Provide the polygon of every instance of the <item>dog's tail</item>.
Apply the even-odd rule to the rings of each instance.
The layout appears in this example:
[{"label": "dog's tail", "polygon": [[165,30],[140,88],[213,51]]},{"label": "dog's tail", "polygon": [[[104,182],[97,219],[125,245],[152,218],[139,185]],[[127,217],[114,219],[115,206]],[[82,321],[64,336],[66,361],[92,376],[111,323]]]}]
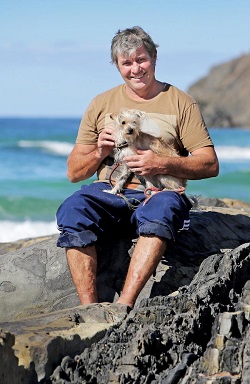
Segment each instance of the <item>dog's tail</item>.
[{"label": "dog's tail", "polygon": [[196,210],[194,209],[198,210],[200,207],[199,200],[201,196],[199,195],[188,195],[187,197],[192,205],[192,208],[190,209]]}]

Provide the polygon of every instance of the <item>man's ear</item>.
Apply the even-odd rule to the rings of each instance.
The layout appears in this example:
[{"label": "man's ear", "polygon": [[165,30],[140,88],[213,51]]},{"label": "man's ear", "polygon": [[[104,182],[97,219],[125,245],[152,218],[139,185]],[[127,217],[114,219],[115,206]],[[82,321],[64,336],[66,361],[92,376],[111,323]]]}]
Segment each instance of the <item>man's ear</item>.
[{"label": "man's ear", "polygon": [[157,54],[158,53],[154,54],[153,61],[153,62],[156,66],[157,57]]}]

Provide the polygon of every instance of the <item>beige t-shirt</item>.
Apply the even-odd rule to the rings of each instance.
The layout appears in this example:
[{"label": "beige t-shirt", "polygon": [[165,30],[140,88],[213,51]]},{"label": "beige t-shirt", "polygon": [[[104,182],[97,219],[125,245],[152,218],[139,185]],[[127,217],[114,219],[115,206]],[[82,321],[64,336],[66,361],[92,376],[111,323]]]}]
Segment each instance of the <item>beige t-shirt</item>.
[{"label": "beige t-shirt", "polygon": [[[145,101],[137,101],[130,99],[126,92],[125,83],[109,90],[95,97],[88,107],[82,118],[77,137],[76,143],[88,145],[97,143],[98,136],[105,126],[110,124],[112,121],[110,117],[110,113],[118,113],[122,108],[137,109],[145,112],[147,119],[151,131],[155,128],[160,135],[162,139],[173,145],[181,156],[186,156],[193,151],[205,146],[212,146],[213,144],[197,104],[190,96],[172,85],[167,84],[162,92],[152,99]],[[119,171],[119,166],[113,173],[113,158],[111,154],[103,163],[97,172],[98,181],[110,181],[110,173],[113,180]],[[131,188],[138,188],[140,183],[138,179],[134,177],[127,186]]]}]

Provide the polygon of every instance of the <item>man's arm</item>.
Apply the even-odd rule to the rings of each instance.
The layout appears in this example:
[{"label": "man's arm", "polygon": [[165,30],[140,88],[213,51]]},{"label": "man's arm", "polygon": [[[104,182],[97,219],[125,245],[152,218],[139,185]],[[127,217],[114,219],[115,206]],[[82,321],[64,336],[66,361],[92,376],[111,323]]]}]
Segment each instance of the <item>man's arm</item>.
[{"label": "man's arm", "polygon": [[80,181],[85,180],[93,176],[96,171],[101,163],[101,159],[97,150],[97,145],[92,145],[76,144],[68,158],[67,164],[68,166],[67,176],[72,183],[75,183]]},{"label": "man's arm", "polygon": [[75,144],[74,148],[68,158],[67,164],[68,166],[68,170],[67,174],[70,181],[74,183],[87,179],[94,175],[104,159],[108,156],[114,147],[114,140],[112,136],[113,128],[108,127],[104,129],[100,135],[99,135],[97,144],[85,145],[87,144]]},{"label": "man's arm", "polygon": [[146,175],[163,174],[167,174],[185,179],[200,179],[218,176],[219,170],[219,163],[213,146],[207,146],[193,151],[189,157],[163,157],[156,154],[149,150],[144,151],[140,150],[137,151],[137,155],[126,157],[125,160],[127,164],[134,173],[142,176]]}]

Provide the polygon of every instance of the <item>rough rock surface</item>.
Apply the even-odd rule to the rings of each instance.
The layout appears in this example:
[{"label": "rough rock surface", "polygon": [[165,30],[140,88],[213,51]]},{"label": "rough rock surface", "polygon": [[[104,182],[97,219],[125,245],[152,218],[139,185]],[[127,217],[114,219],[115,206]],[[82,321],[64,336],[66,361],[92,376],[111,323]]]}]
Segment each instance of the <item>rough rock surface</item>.
[{"label": "rough rock surface", "polygon": [[207,125],[210,127],[246,127],[250,128],[250,112],[249,108],[250,98],[250,55],[245,55],[225,63],[213,67],[207,76],[199,80],[188,89],[188,93],[198,102]]},{"label": "rough rock surface", "polygon": [[249,279],[250,267],[250,243],[241,246],[232,251],[213,255],[204,260],[200,267],[199,271],[189,286],[180,288],[178,294],[171,296],[161,296],[141,301],[139,308],[130,313],[126,319],[109,330],[103,339],[73,358],[69,356],[65,357],[46,383],[162,383],[166,384],[183,383],[250,383],[250,366],[249,362],[250,346],[249,338],[250,334],[250,283]]},{"label": "rough rock surface", "polygon": [[86,348],[97,342],[104,337],[108,329],[113,325],[125,318],[128,312],[127,307],[106,303],[83,306],[52,312],[46,315],[34,316],[17,321],[5,323],[1,323],[0,342],[0,384],[17,384],[21,383],[32,384],[43,382],[44,378],[48,378],[58,364],[60,364],[62,359],[69,354],[74,356],[80,353]]},{"label": "rough rock surface", "polygon": [[[155,274],[149,281],[138,299],[134,310],[128,314],[128,308],[113,304],[97,304],[89,306],[80,306],[68,271],[64,251],[55,247],[56,236],[19,242],[15,245],[2,244],[4,251],[0,258],[0,327],[2,331],[0,337],[0,384],[73,383],[220,383],[248,383],[250,379],[249,357],[250,351],[249,335],[250,291],[250,206],[227,200],[200,199],[200,208],[191,212],[192,223],[190,231],[181,233],[175,244],[167,251]],[[99,257],[98,286],[101,301],[114,301],[121,290],[129,260],[129,254],[134,244],[129,238],[114,242],[109,241],[99,244],[98,253]]]}]

